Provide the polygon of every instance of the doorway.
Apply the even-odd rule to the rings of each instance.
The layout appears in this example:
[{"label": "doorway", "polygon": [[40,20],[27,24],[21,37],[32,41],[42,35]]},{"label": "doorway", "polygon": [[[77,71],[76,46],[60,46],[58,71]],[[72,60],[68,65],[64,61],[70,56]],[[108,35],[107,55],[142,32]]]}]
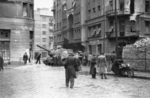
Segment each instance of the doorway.
[{"label": "doorway", "polygon": [[4,60],[4,63],[10,63],[10,42],[2,42],[1,40],[0,45],[0,53],[2,56]]}]

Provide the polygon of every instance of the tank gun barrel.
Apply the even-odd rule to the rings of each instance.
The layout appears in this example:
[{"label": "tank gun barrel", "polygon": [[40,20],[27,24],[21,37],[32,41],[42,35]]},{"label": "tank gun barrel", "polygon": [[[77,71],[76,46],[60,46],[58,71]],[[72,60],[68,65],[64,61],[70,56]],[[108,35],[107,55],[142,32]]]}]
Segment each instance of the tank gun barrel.
[{"label": "tank gun barrel", "polygon": [[46,49],[39,45],[36,46],[48,52],[52,52],[50,50]]}]

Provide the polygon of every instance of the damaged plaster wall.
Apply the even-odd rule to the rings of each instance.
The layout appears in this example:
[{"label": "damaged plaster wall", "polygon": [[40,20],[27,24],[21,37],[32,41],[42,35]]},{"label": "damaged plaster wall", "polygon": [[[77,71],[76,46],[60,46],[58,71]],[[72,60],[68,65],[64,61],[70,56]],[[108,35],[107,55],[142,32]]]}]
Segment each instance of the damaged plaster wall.
[{"label": "damaged plaster wall", "polygon": [[137,17],[137,15],[139,15],[143,12],[144,12],[145,9],[143,8],[145,7],[144,3],[145,5],[144,0],[135,0],[134,3],[134,12],[130,17],[130,21],[136,21]]}]

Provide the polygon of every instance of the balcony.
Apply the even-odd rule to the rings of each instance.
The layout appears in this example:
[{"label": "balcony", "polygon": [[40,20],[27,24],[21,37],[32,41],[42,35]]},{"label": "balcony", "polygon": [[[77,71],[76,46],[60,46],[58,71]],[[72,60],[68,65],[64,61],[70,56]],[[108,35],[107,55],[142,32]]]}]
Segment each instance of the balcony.
[{"label": "balcony", "polygon": [[[133,32],[128,31],[126,32],[122,35],[121,36],[121,32],[119,32],[118,37],[119,38],[126,38],[133,37],[131,38],[138,37],[139,37],[140,32],[139,31],[135,31]],[[106,32],[106,36],[108,39],[112,39],[116,38],[115,33],[113,32]]]},{"label": "balcony", "polygon": [[[130,14],[130,9],[124,9],[120,10],[122,9],[117,9],[117,16],[129,16]],[[106,16],[107,18],[111,17],[115,17],[115,9],[111,9],[113,10],[107,10],[106,12]]]},{"label": "balcony", "polygon": [[126,32],[125,35],[127,37],[129,36],[132,37],[130,36],[135,37],[139,37],[140,32],[139,31],[135,31],[133,32]]},{"label": "balcony", "polygon": [[53,6],[52,8],[51,6],[51,11],[54,12],[55,12],[55,6]]}]

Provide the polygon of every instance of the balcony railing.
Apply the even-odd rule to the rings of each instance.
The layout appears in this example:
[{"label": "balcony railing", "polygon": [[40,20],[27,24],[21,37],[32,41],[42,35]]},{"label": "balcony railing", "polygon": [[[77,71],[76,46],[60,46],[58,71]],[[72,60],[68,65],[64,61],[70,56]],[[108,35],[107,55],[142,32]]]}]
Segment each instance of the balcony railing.
[{"label": "balcony railing", "polygon": [[[141,32],[137,31],[132,32],[128,31],[124,33],[124,36],[123,36],[119,34],[118,33],[118,37],[121,37],[119,38],[124,37],[139,37],[140,33]],[[106,32],[106,37],[109,38],[115,38],[115,36],[116,38],[115,33],[110,32]]]},{"label": "balcony railing", "polygon": [[[129,15],[130,13],[130,9],[124,9],[120,10],[122,9],[117,9],[117,15]],[[115,9],[110,9],[112,10],[107,10],[106,13],[107,16],[111,16],[115,15]]]},{"label": "balcony railing", "polygon": [[136,31],[134,32],[127,32],[126,31],[125,36],[139,36],[140,32],[141,31]]}]

